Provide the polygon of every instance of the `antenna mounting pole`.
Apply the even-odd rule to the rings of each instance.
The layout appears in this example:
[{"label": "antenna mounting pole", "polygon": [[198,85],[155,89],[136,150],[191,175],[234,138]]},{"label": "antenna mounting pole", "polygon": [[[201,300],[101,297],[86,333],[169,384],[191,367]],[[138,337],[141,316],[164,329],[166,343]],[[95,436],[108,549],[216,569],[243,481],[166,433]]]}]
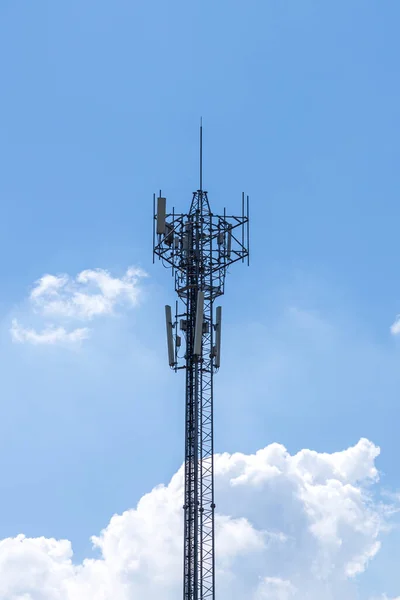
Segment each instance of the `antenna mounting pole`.
[{"label": "antenna mounting pole", "polygon": [[203,170],[202,159],[202,118],[201,116],[200,123],[200,188],[199,188],[202,193],[203,188],[202,187],[202,172]]}]

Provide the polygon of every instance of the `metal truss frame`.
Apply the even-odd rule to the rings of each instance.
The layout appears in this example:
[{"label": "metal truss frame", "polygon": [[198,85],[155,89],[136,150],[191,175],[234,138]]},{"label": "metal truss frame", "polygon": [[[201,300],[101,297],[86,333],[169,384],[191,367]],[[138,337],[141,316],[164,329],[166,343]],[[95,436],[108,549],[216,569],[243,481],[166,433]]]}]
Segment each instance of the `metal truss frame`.
[{"label": "metal truss frame", "polygon": [[[153,201],[154,210],[153,247],[154,253],[166,267],[170,267],[175,278],[175,288],[178,298],[173,326],[175,346],[175,362],[171,367],[176,371],[180,369],[186,369],[185,428],[184,540],[183,583],[183,600],[215,600],[215,514],[214,481],[213,377],[218,368],[216,364],[214,309],[214,301],[224,293],[225,279],[228,267],[238,261],[249,261],[249,199],[242,194],[242,216],[215,215],[211,212],[207,192],[200,189],[194,192],[189,212],[176,214],[174,210],[166,215],[165,234],[156,234],[156,199],[154,194]],[[195,354],[194,349],[198,292],[204,292],[204,306],[201,354]],[[186,345],[185,352],[182,356],[181,334],[185,337]]]}]

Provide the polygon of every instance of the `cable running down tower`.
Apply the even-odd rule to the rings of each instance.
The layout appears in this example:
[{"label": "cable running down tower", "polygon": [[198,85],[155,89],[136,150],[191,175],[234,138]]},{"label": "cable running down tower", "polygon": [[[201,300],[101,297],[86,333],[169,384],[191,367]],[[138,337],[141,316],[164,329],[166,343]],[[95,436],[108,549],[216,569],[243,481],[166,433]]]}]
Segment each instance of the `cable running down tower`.
[{"label": "cable running down tower", "polygon": [[228,215],[225,208],[223,216],[211,213],[207,192],[203,190],[202,173],[202,126],[200,126],[200,188],[193,194],[189,213],[167,212],[166,197],[153,195],[153,263],[156,255],[165,266],[171,268],[178,297],[174,317],[170,306],[165,306],[169,366],[176,371],[184,369],[186,376],[185,421],[184,544],[183,600],[215,600],[215,532],[213,406],[213,375],[220,368],[222,310],[219,305],[214,312],[214,301],[224,293],[225,277],[229,266],[238,261],[249,263],[249,197],[242,194],[241,216]]}]

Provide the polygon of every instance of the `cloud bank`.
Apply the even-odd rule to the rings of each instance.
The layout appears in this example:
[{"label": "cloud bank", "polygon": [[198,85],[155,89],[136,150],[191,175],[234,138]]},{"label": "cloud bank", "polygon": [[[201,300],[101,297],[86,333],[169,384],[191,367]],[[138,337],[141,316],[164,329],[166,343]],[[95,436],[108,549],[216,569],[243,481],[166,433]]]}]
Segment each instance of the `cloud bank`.
[{"label": "cloud bank", "polygon": [[[378,480],[375,461],[380,449],[363,438],[355,446],[341,452],[327,454],[304,450],[292,456],[280,444],[272,444],[252,455],[236,453],[216,455],[217,529],[217,584],[219,600],[321,600],[347,600],[358,598],[355,583],[379,549],[381,535],[386,525],[386,511],[373,499],[372,492]],[[136,508],[112,517],[106,528],[91,540],[101,557],[74,564],[70,541],[41,538],[29,539],[22,535],[0,541],[0,600],[137,600],[176,599],[181,593],[182,563],[182,518],[183,472],[182,467],[167,486],[160,485],[141,498]]]},{"label": "cloud bank", "polygon": [[36,282],[29,296],[29,306],[32,314],[39,315],[43,319],[51,319],[50,323],[46,321],[41,330],[23,326],[17,319],[13,319],[10,331],[12,339],[16,343],[47,344],[76,344],[89,337],[91,331],[89,327],[76,327],[77,322],[91,322],[94,318],[107,316],[115,314],[117,308],[137,306],[140,296],[140,289],[139,280],[146,276],[145,272],[138,268],[130,267],[121,278],[113,277],[107,270],[99,269],[82,271],[74,279],[67,275],[56,275],[46,274]]}]

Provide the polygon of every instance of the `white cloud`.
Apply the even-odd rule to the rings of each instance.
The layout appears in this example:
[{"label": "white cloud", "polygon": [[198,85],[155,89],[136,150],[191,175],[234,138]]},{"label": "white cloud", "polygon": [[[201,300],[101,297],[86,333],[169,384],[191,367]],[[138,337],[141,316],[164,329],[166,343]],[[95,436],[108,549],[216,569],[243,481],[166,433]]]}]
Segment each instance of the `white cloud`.
[{"label": "white cloud", "polygon": [[255,600],[289,600],[295,596],[297,590],[289,581],[274,577],[265,577],[262,581],[256,593]]},{"label": "white cloud", "polygon": [[39,332],[31,328],[25,328],[15,319],[13,319],[10,331],[13,341],[19,343],[30,343],[34,345],[71,344],[75,344],[89,337],[89,328],[78,328],[68,331],[63,327],[49,326]]},{"label": "white cloud", "polygon": [[[305,449],[292,457],[280,444],[273,444],[252,455],[236,453],[216,456],[217,520],[217,583],[219,600],[262,600],[347,599],[357,598],[353,576],[366,570],[370,558],[379,550],[378,542],[385,525],[385,515],[368,490],[378,477],[374,462],[380,450],[365,438],[352,448],[333,454],[321,454]],[[102,556],[74,565],[70,541],[42,538],[28,539],[23,536],[0,541],[0,600],[110,600],[175,599],[181,591],[183,471],[182,467],[167,486],[160,485],[141,498],[136,508],[114,516],[104,530],[91,540]]]},{"label": "white cloud", "polygon": [[112,314],[117,305],[127,304],[133,306],[137,304],[139,296],[138,280],[146,276],[142,270],[130,267],[122,278],[113,277],[104,269],[84,270],[73,279],[66,275],[55,276],[51,275],[45,275],[37,281],[30,295],[30,299],[35,308],[42,314],[55,316],[89,320],[96,316]]},{"label": "white cloud", "polygon": [[32,291],[30,296],[32,300],[36,300],[43,296],[57,296],[60,289],[64,287],[69,281],[69,277],[66,275],[56,276],[48,274],[42,277],[41,279],[36,282],[36,287]]},{"label": "white cloud", "polygon": [[[74,279],[65,274],[57,275],[46,274],[37,281],[29,296],[30,306],[34,313],[38,314],[47,319],[51,317],[53,322],[39,331],[33,328],[26,328],[14,320],[10,331],[13,340],[22,343],[42,344],[71,343],[79,342],[88,337],[90,330],[86,327],[76,327],[76,322],[91,321],[96,317],[115,314],[117,307],[128,306],[136,306],[140,297],[140,291],[139,280],[147,275],[141,269],[130,267],[121,278],[113,277],[107,270],[99,269],[82,271]],[[65,325],[66,321],[70,325],[68,330]]]},{"label": "white cloud", "polygon": [[391,326],[390,330],[393,335],[399,335],[400,333],[400,315],[397,315],[397,316],[394,322]]}]

